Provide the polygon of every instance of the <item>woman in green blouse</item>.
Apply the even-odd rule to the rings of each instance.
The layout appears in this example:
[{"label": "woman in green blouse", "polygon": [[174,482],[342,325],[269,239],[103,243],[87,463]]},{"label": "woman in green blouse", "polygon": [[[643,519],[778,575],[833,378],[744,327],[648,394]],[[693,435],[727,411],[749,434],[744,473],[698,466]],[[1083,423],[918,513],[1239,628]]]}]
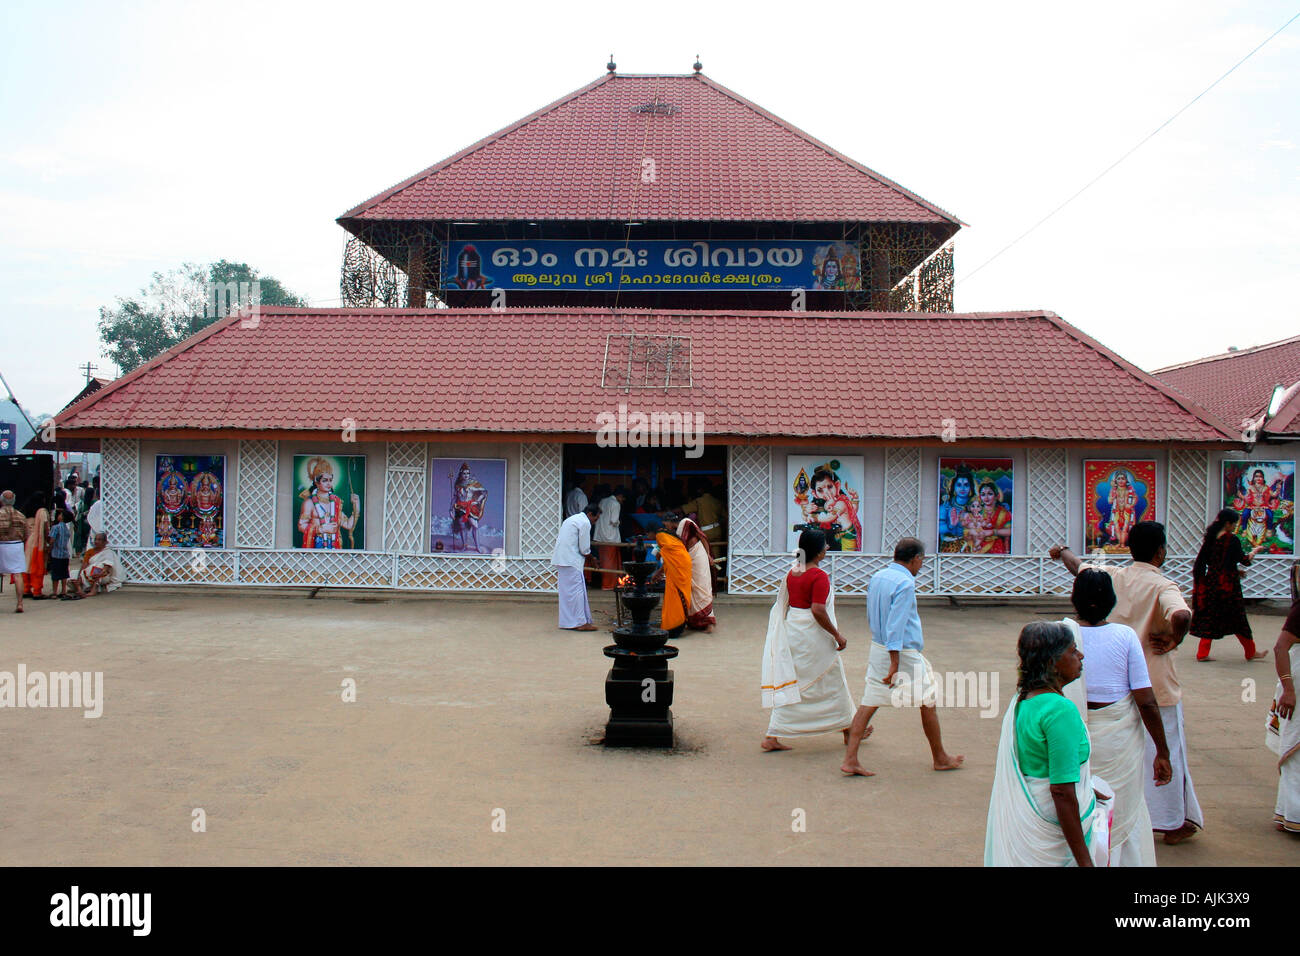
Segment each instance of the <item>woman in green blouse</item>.
[{"label": "woman in green blouse", "polygon": [[1087,730],[1076,706],[1062,694],[1062,687],[1081,676],[1083,656],[1068,629],[1060,623],[1034,622],[1022,629],[1018,644],[1020,665],[1019,692],[1004,718],[986,835],[985,865],[1013,866],[1093,866],[1092,838],[1105,807],[1099,808],[1089,767],[1090,746]]}]

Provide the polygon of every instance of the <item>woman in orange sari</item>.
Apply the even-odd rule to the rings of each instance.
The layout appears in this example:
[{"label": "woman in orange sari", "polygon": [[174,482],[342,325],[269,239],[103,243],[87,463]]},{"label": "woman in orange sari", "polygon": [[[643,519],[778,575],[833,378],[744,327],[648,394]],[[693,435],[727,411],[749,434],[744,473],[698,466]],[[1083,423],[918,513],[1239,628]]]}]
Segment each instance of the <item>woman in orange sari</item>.
[{"label": "woman in orange sari", "polygon": [[652,581],[663,580],[665,585],[662,606],[661,627],[668,631],[670,639],[677,637],[685,627],[688,615],[692,581],[692,567],[690,554],[682,540],[676,534],[681,518],[669,516],[663,519],[665,529],[655,534],[663,566],[652,577]]},{"label": "woman in orange sari", "polygon": [[38,492],[29,498],[24,512],[30,516],[27,526],[28,533],[25,545],[25,551],[28,570],[26,578],[25,596],[37,600],[46,599],[43,590],[49,546],[50,518],[45,496]]}]

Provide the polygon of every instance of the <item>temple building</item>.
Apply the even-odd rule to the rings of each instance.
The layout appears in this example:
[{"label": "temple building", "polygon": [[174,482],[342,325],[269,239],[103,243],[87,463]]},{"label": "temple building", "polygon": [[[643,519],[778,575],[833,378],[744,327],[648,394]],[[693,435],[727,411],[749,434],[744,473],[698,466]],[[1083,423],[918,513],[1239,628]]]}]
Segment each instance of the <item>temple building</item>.
[{"label": "temple building", "polygon": [[550,557],[570,486],[626,485],[633,500],[653,488],[665,510],[713,497],[730,593],[772,593],[801,527],[823,528],[831,542],[830,571],[841,593],[861,592],[902,535],[919,535],[931,552],[918,587],[929,595],[1026,596],[1063,593],[1070,578],[1045,552],[1057,543],[1122,559],[1131,524],[1151,517],[1168,525],[1171,572],[1185,583],[1205,525],[1226,496],[1265,516],[1252,525],[1268,545],[1245,581],[1247,597],[1283,597],[1293,550],[1295,427],[1267,447],[1227,408],[1172,377],[1146,373],[1050,312],[953,313],[953,238],[963,224],[948,212],[838,152],[703,75],[606,75],[353,208],[337,220],[348,233],[340,309],[259,308],[229,315],[59,415],[59,437],[100,441],[105,522],[132,582],[546,592],[555,586]]}]

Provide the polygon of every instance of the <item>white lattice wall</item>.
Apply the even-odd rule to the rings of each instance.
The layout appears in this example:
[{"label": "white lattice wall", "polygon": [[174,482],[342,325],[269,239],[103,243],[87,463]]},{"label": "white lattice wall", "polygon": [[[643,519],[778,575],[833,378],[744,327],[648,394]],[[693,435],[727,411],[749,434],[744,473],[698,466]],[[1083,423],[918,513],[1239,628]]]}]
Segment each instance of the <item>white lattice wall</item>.
[{"label": "white lattice wall", "polygon": [[1199,549],[1205,526],[1209,523],[1210,497],[1208,452],[1201,450],[1171,450],[1168,471],[1166,513],[1167,550],[1174,554],[1195,554]]},{"label": "white lattice wall", "polygon": [[140,540],[140,514],[141,502],[139,444],[136,439],[104,438],[101,443],[100,488],[104,528],[113,547],[137,546]]},{"label": "white lattice wall", "polygon": [[[395,442],[387,444],[387,451],[384,490],[383,531],[383,550],[410,553],[424,550],[424,519],[427,509],[424,505],[427,495],[427,449],[424,442]],[[421,502],[420,508],[412,507],[412,502]]]},{"label": "white lattice wall", "polygon": [[894,546],[902,537],[917,537],[920,531],[921,453],[919,447],[891,447],[885,453],[885,464],[881,548],[892,553]]},{"label": "white lattice wall", "polygon": [[562,471],[563,449],[560,443],[522,443],[520,458],[520,554],[524,556],[550,556],[553,552],[562,518],[563,475]]},{"label": "white lattice wall", "polygon": [[771,481],[772,467],[770,450],[767,446],[733,445],[729,447],[728,510],[729,521],[728,530],[730,552],[763,553],[769,550],[771,522]]},{"label": "white lattice wall", "polygon": [[240,548],[269,549],[274,547],[276,511],[276,487],[278,456],[278,442],[271,440],[240,440],[239,447],[238,478],[234,505],[236,518],[235,525],[235,542]]},{"label": "white lattice wall", "polygon": [[1068,544],[1069,499],[1068,494],[1068,456],[1065,448],[1029,448],[1027,452],[1027,506],[1025,510],[1028,531],[1026,552],[1031,555],[1040,555],[1055,545]]}]

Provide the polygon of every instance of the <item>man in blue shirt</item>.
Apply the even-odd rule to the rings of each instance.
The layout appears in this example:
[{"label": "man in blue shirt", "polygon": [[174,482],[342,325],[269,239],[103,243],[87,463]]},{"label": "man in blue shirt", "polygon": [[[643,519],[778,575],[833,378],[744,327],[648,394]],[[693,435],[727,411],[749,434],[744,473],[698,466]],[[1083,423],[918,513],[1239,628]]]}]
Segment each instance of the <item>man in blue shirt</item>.
[{"label": "man in blue shirt", "polygon": [[961,767],[965,757],[947,753],[942,744],[932,668],[922,654],[924,643],[917,605],[915,583],[925,557],[924,546],[916,538],[903,538],[896,545],[892,564],[873,575],[869,583],[867,602],[872,641],[865,691],[849,732],[842,772],[852,775],[872,775],[859,763],[858,750],[862,740],[870,733],[869,723],[877,708],[884,705],[920,704],[923,730],[931,747],[934,770],[953,770]]}]

